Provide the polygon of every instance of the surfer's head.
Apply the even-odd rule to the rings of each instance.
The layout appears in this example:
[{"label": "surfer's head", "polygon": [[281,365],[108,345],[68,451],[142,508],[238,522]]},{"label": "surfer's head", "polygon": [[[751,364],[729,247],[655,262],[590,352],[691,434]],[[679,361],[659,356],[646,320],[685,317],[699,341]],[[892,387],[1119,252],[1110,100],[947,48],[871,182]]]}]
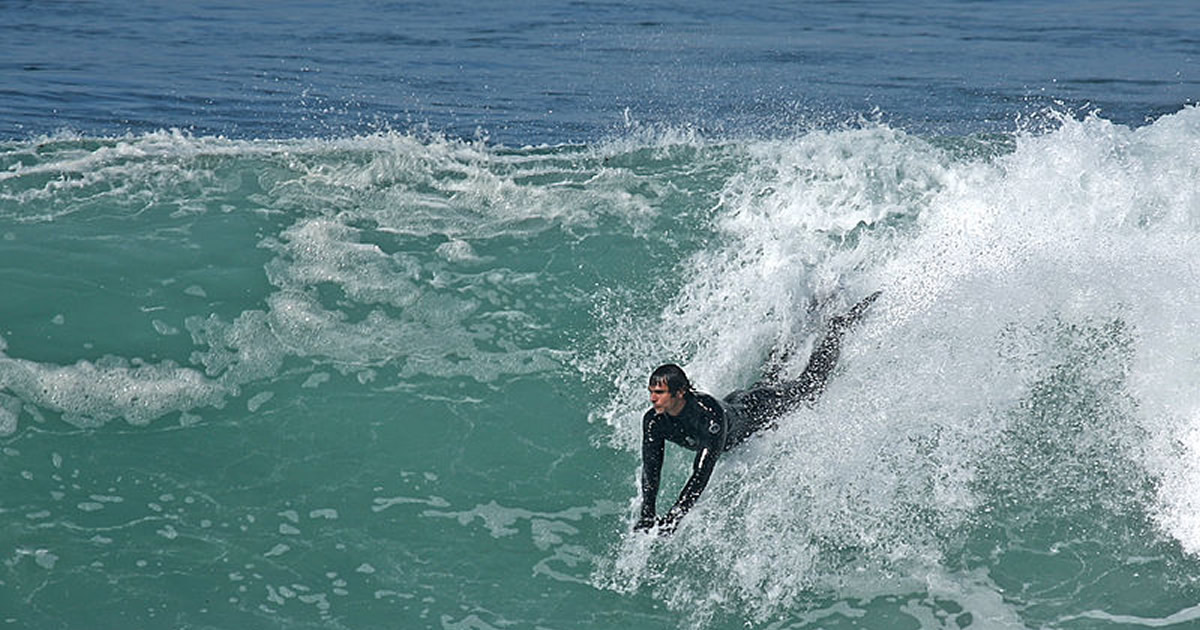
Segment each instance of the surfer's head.
[{"label": "surfer's head", "polygon": [[692,391],[692,387],[686,375],[680,367],[674,364],[666,364],[657,368],[651,375],[649,381],[649,389],[651,402],[656,413],[667,413],[671,415],[678,415],[686,403],[685,395]]},{"label": "surfer's head", "polygon": [[688,379],[688,374],[683,373],[683,368],[673,364],[666,364],[658,367],[650,376],[650,402],[654,407],[654,413],[661,414],[679,415],[689,400],[685,396],[691,389],[691,384]]},{"label": "surfer's head", "polygon": [[650,376],[649,383],[650,387],[659,386],[665,386],[672,395],[677,395],[691,391],[692,387],[690,382],[684,371],[677,364],[664,364],[655,369]]}]

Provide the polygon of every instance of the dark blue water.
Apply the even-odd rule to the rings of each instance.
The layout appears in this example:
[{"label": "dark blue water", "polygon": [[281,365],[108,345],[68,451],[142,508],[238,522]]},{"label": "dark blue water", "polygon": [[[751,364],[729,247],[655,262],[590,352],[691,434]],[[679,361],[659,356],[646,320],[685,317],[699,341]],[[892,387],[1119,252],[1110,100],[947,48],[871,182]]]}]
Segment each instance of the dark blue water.
[{"label": "dark blue water", "polygon": [[316,2],[6,2],[0,5],[0,137],[20,138],[66,130],[104,135],[178,128],[197,134],[247,138],[340,136],[423,125],[461,138],[481,134],[509,144],[578,142],[617,133],[630,121],[730,133],[773,133],[879,116],[909,128],[957,134],[1008,129],[1045,108],[1101,111],[1114,122],[1138,125],[1192,102],[1200,91],[1200,8],[1186,0],[1150,3],[998,1],[723,3],[502,2],[498,3]]}]

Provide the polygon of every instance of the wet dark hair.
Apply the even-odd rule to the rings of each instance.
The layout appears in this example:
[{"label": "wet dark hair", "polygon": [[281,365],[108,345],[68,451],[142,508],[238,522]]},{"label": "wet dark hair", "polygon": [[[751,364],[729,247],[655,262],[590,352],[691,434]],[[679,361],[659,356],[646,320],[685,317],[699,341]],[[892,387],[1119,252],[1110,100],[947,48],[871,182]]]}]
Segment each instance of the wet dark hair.
[{"label": "wet dark hair", "polygon": [[692,386],[688,378],[682,369],[677,364],[664,364],[655,369],[650,376],[649,381],[650,386],[661,385],[665,385],[671,395],[676,395],[680,393],[686,393],[692,391]]}]

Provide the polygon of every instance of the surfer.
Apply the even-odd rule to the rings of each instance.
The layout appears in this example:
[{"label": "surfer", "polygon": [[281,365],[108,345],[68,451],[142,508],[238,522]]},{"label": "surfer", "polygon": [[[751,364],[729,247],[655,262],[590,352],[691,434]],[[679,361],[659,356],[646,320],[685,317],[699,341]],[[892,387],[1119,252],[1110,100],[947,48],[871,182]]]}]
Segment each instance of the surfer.
[{"label": "surfer", "polygon": [[[708,394],[695,391],[685,373],[677,364],[666,364],[655,369],[649,379],[649,390],[652,407],[643,417],[641,498],[642,504],[640,517],[634,527],[634,531],[647,531],[657,526],[659,533],[669,534],[675,530],[679,521],[693,506],[706,486],[720,454],[738,445],[756,432],[773,426],[779,417],[802,402],[815,401],[822,393],[839,356],[842,337],[850,325],[862,318],[870,305],[881,293],[875,292],[862,300],[845,314],[831,318],[826,333],[799,378],[781,381],[780,372],[787,357],[787,352],[769,362],[763,378],[749,388],[732,392],[721,401]],[[666,440],[696,452],[692,473],[674,505],[662,516],[657,515],[656,505]]]}]

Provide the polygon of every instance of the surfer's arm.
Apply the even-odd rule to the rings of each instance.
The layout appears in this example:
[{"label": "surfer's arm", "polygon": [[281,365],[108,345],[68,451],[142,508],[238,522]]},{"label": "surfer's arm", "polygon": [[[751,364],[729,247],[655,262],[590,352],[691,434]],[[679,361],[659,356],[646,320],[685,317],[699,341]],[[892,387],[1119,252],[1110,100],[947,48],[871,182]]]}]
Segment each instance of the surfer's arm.
[{"label": "surfer's arm", "polygon": [[700,449],[697,453],[693,465],[693,471],[674,506],[661,518],[658,524],[662,530],[670,532],[677,526],[678,522],[694,505],[707,485],[721,450],[719,443]]},{"label": "surfer's arm", "polygon": [[656,429],[653,422],[653,412],[648,412],[644,418],[643,425],[641,492],[642,503],[640,518],[634,529],[648,529],[654,526],[656,514],[656,501],[659,489],[665,446],[665,439]]},{"label": "surfer's arm", "polygon": [[658,522],[661,532],[668,533],[673,531],[682,517],[693,507],[707,485],[719,456],[724,450],[729,431],[728,418],[721,406],[714,401],[705,401],[702,407],[706,412],[705,418],[708,431],[707,440],[698,451],[693,463],[693,471],[674,505]]}]

